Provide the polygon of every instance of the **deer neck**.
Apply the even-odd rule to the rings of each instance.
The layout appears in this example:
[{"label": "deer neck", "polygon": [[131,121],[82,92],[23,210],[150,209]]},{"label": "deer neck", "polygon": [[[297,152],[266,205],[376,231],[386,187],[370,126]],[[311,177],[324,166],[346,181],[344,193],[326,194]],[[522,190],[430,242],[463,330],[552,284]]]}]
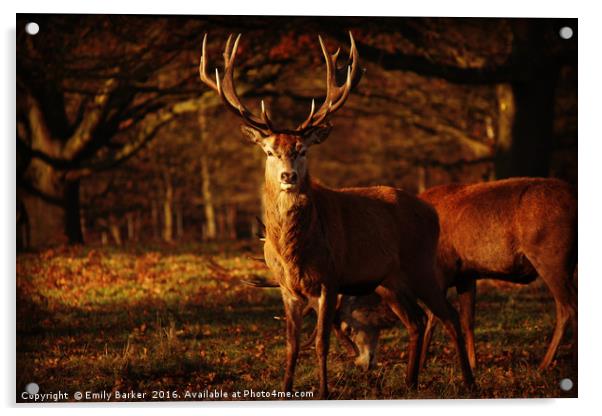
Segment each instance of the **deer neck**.
[{"label": "deer neck", "polygon": [[313,234],[318,230],[317,223],[318,219],[316,213],[310,177],[307,175],[301,183],[298,192],[284,192],[280,190],[280,184],[274,181],[266,180],[265,195],[266,223],[266,236],[286,263],[292,266],[301,267],[304,260],[303,253],[314,238]]}]

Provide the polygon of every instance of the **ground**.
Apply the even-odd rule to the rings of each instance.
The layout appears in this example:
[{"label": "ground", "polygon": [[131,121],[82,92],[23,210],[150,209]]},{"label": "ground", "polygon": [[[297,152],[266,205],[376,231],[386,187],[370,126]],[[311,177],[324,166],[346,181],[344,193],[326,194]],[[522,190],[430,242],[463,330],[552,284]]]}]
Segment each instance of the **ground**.
[{"label": "ground", "polygon": [[[256,242],[234,244],[192,245],[117,248],[85,247],[60,248],[39,253],[25,253],[17,255],[17,401],[24,401],[22,393],[29,382],[40,385],[40,393],[66,391],[71,401],[75,392],[108,392],[114,401],[116,392],[146,393],[145,400],[193,400],[196,393],[206,400],[216,400],[206,395],[215,392],[242,392],[271,392],[280,390],[285,358],[285,325],[281,300],[277,289],[261,289],[245,285],[240,279],[268,273],[262,264],[251,257],[260,257]],[[528,286],[482,282],[478,285],[476,335],[479,367],[475,374],[479,388],[473,393],[464,388],[454,351],[440,328],[435,334],[426,371],[421,372],[419,388],[414,391],[408,390],[403,382],[407,358],[406,352],[407,332],[401,327],[383,331],[376,370],[366,373],[355,367],[334,338],[329,359],[329,380],[333,399],[402,399],[435,398],[576,397],[576,387],[566,394],[559,387],[560,379],[576,376],[571,371],[569,336],[565,337],[551,369],[541,372],[536,368],[545,351],[554,323],[553,301],[545,287],[538,281]],[[315,353],[312,349],[302,352],[295,380],[295,391],[316,393],[318,384]],[[308,335],[313,324],[308,317],[304,333]]]}]

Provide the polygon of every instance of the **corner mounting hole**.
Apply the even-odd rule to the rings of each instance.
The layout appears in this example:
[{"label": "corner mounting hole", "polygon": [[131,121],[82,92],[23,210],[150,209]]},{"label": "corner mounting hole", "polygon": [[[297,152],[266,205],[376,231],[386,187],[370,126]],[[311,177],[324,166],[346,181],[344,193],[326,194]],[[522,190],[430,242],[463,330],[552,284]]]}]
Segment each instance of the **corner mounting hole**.
[{"label": "corner mounting hole", "polygon": [[571,379],[569,378],[565,378],[560,381],[560,386],[561,390],[569,392],[573,387],[573,383]]},{"label": "corner mounting hole", "polygon": [[559,31],[559,34],[561,38],[567,40],[572,38],[573,36],[573,30],[571,27],[567,26],[564,26],[566,27],[562,27]]},{"label": "corner mounting hole", "polygon": [[25,25],[25,29],[26,33],[30,35],[34,35],[38,34],[40,29],[39,25],[35,22],[30,22]]},{"label": "corner mounting hole", "polygon": [[36,394],[38,393],[40,389],[38,384],[33,382],[29,383],[28,383],[25,388],[25,391],[30,394]]}]

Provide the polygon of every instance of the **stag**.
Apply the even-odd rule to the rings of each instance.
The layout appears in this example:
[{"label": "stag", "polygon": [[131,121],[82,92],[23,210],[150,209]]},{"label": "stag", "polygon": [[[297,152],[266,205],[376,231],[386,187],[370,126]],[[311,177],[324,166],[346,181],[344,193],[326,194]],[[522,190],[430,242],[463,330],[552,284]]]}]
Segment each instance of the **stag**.
[{"label": "stag", "polygon": [[[483,278],[499,279],[516,283],[529,284],[539,276],[553,295],[556,308],[556,325],[546,353],[539,366],[540,370],[547,368],[552,362],[569,321],[572,326],[572,337],[573,363],[577,363],[577,285],[576,278],[577,256],[577,200],[575,190],[568,183],[555,179],[532,178],[515,178],[468,185],[445,185],[432,188],[418,196],[433,205],[438,212],[441,230],[438,253],[438,266],[442,273],[445,287],[456,287],[459,299],[461,322],[466,339],[470,363],[473,370],[477,363],[474,342],[474,323],[476,280]],[[432,334],[435,317],[429,313],[421,362],[423,364]]]},{"label": "stag", "polygon": [[[567,183],[554,179],[530,178],[518,178],[471,185],[450,185],[431,188],[419,196],[434,206],[439,214],[441,230],[438,252],[438,264],[444,290],[455,287],[459,299],[461,323],[471,366],[475,370],[477,363],[474,340],[474,325],[476,280],[487,278],[528,285],[540,276],[552,294],[556,305],[556,325],[546,353],[538,367],[545,370],[551,363],[570,320],[572,327],[573,362],[576,369],[577,353],[577,238],[577,202],[575,192]],[[377,295],[344,297],[340,300],[334,327],[338,338],[346,348],[356,350],[356,364],[367,370],[374,366],[380,329],[392,327],[391,314]],[[421,357],[421,366],[425,364],[426,354],[436,322],[433,314],[427,311],[428,319]]]},{"label": "stag", "polygon": [[[338,295],[337,307],[333,324],[333,330],[341,346],[346,349],[348,357],[355,359],[355,364],[365,370],[373,368],[376,363],[376,352],[381,329],[393,328],[400,321],[382,299],[377,294],[373,293],[369,295],[359,296]],[[279,284],[269,277],[254,275],[241,279],[244,284],[258,288],[278,288]],[[316,298],[309,298],[303,313],[303,317],[318,311],[318,303]],[[306,341],[301,345],[301,349],[307,349],[314,343],[317,335],[317,325]],[[263,243],[265,240],[265,226],[261,220],[257,218],[259,229],[256,235]],[[252,259],[265,265],[265,258],[252,258]]]},{"label": "stag", "polygon": [[[222,80],[216,68],[215,81],[206,73],[206,34],[203,40],[200,74],[201,81],[218,93],[226,107],[243,119],[242,133],[266,153],[264,198],[265,202],[266,238],[263,251],[267,264],[279,284],[286,314],[287,356],[283,387],[286,392],[292,391],[294,374],[299,351],[301,325],[303,310],[309,299],[318,299],[318,315],[316,349],[319,366],[319,398],[328,398],[327,373],[327,358],[331,328],[334,320],[338,295],[378,293],[406,327],[409,333],[408,357],[406,383],[412,387],[417,386],[421,346],[424,332],[424,313],[417,303],[419,298],[441,320],[455,343],[465,383],[474,387],[474,379],[468,361],[458,316],[438,287],[435,270],[436,250],[439,230],[437,214],[430,205],[399,189],[383,186],[360,188],[330,189],[320,184],[311,177],[308,170],[308,149],[326,140],[331,130],[330,117],[343,106],[352,90],[359,82],[364,71],[359,68],[359,55],[350,33],[350,52],[346,67],[338,69],[339,51],[330,55],[320,37],[319,41],[326,63],[326,94],[323,104],[317,110],[313,99],[309,116],[294,129],[277,129],[262,100],[260,117],[254,114],[242,104],[235,89],[233,71],[240,35],[232,42],[229,36],[224,53],[224,75]],[[346,80],[340,86],[338,79]]]}]

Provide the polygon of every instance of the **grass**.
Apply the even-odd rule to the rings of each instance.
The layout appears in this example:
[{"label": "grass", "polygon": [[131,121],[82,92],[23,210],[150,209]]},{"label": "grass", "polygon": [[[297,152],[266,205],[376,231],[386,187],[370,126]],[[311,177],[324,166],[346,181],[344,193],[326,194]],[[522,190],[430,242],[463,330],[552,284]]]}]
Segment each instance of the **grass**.
[{"label": "grass", "polygon": [[[29,382],[40,384],[40,393],[63,391],[70,393],[69,401],[76,391],[147,392],[146,400],[152,400],[152,391],[164,391],[162,399],[193,400],[183,392],[242,391],[271,391],[280,389],[285,357],[285,326],[281,301],[278,290],[252,288],[241,283],[240,279],[255,274],[266,274],[263,266],[248,257],[259,253],[251,242],[226,245],[199,245],[121,249],[80,247],[55,249],[40,253],[19,254],[17,260],[17,401],[23,401],[21,393]],[[329,360],[329,380],[332,397],[336,399],[378,399],[576,397],[576,387],[566,394],[559,389],[559,381],[566,377],[577,378],[571,368],[569,337],[565,338],[550,371],[537,371],[537,364],[543,356],[554,322],[554,303],[544,286],[537,282],[527,287],[486,282],[478,283],[476,339],[480,367],[476,373],[479,389],[470,393],[463,386],[454,351],[440,328],[435,334],[427,369],[421,373],[418,391],[407,390],[403,380],[407,359],[405,350],[407,335],[402,326],[382,332],[377,368],[367,374],[354,366],[337,343],[333,341]],[[296,391],[316,391],[318,384],[314,350],[301,353],[295,381]],[[308,321],[305,335],[314,324]]]}]

